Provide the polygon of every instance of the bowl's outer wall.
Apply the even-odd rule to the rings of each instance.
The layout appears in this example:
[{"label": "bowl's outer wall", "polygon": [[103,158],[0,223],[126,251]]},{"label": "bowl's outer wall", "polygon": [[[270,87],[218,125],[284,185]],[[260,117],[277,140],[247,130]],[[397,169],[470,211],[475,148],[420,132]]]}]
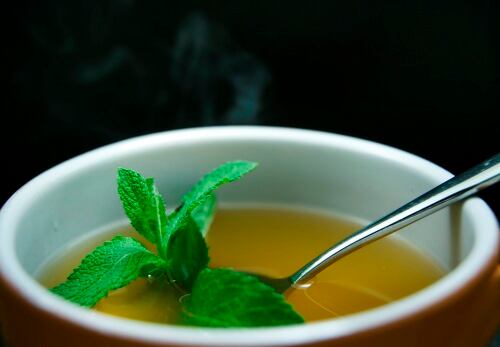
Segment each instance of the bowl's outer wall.
[{"label": "bowl's outer wall", "polygon": [[[481,273],[468,287],[433,310],[425,312],[379,329],[370,330],[356,335],[305,345],[312,346],[359,347],[423,347],[483,347],[487,345],[499,323],[499,311],[500,273],[496,259],[492,259],[490,266]],[[2,325],[7,347],[142,347],[160,346],[158,344],[134,341],[98,334],[94,331],[90,331],[36,309],[19,296],[7,283],[2,283],[0,295],[3,299],[2,318]],[[160,344],[164,346],[175,346],[175,344]]]}]

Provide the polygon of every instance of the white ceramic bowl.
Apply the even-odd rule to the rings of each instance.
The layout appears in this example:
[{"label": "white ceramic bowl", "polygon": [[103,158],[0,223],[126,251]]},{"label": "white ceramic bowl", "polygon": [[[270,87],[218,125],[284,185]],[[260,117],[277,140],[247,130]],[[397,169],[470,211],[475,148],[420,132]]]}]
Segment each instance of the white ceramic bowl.
[{"label": "white ceramic bowl", "polygon": [[[205,329],[158,325],[111,317],[78,307],[51,294],[32,277],[41,263],[66,244],[88,232],[124,218],[116,193],[115,174],[117,166],[131,167],[155,178],[162,192],[168,192],[167,201],[173,204],[201,174],[228,160],[242,159],[260,162],[260,168],[243,181],[221,189],[218,195],[223,202],[264,202],[315,207],[372,220],[451,177],[449,172],[417,156],[380,144],[345,136],[314,131],[284,128],[243,126],[189,129],[153,134],[124,141],[89,152],[54,167],[26,184],[5,205],[0,212],[0,240],[1,320],[5,336],[11,346],[35,346],[43,340],[42,346],[160,346],[180,345],[203,346],[283,346],[322,343],[337,346],[437,346],[444,341],[455,343],[446,346],[473,346],[462,343],[483,343],[498,324],[498,295],[493,292],[499,288],[498,251],[498,225],[492,212],[484,202],[476,198],[435,214],[398,233],[437,260],[449,273],[434,284],[412,295],[382,307],[337,319],[288,327],[249,329]],[[477,332],[463,331],[466,324]]]}]

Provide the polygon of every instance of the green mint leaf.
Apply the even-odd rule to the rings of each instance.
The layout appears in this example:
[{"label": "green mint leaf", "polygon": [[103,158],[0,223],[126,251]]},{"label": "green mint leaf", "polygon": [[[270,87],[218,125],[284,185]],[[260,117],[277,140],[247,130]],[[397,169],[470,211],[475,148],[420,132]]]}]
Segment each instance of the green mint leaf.
[{"label": "green mint leaf", "polygon": [[195,223],[197,224],[199,232],[205,237],[213,221],[217,205],[216,198],[214,194],[210,194],[206,199],[204,203],[203,203],[192,211],[191,216]]},{"label": "green mint leaf", "polygon": [[213,191],[223,184],[235,181],[251,171],[257,166],[257,163],[244,161],[231,161],[223,164],[207,174],[200,180],[196,184],[182,199],[183,203],[180,209],[169,218],[167,222],[167,229],[165,245],[168,245],[169,239],[176,231],[184,226],[194,209],[203,204]]},{"label": "green mint leaf", "polygon": [[119,168],[117,176],[118,188],[118,192],[125,212],[134,228],[147,239],[157,245],[160,255],[165,256],[161,252],[164,248],[164,236],[166,232],[167,220],[164,201],[154,184],[153,178],[145,178],[136,171],[124,168]]},{"label": "green mint leaf", "polygon": [[208,248],[198,226],[192,218],[189,218],[187,223],[173,235],[169,243],[168,252],[168,268],[169,278],[182,288],[188,291],[191,289],[194,282],[200,271],[207,267],[209,261]]},{"label": "green mint leaf", "polygon": [[[208,266],[209,259],[207,246],[204,237],[210,227],[215,213],[216,205],[216,199],[214,194],[210,194],[202,204],[193,210],[190,217],[185,225],[176,231],[172,236],[168,244],[167,252],[168,260],[168,269],[169,279],[188,292],[192,287],[193,283],[199,272]],[[168,218],[173,218],[176,211],[174,211]]]},{"label": "green mint leaf", "polygon": [[277,293],[274,289],[259,281],[256,277],[229,269],[207,269],[200,273],[194,284],[191,295],[187,297],[183,303],[184,310],[183,315],[183,321],[188,325],[212,327],[251,327],[284,325],[302,323],[303,319],[284,299],[283,295]]},{"label": "green mint leaf", "polygon": [[196,201],[203,197],[205,197],[214,190],[218,188],[220,185],[238,180],[242,177],[256,168],[258,164],[254,162],[244,161],[230,161],[221,165],[212,171],[208,173],[201,179],[194,186],[188,193],[183,196],[182,200],[186,204],[192,201]]},{"label": "green mint leaf", "polygon": [[145,276],[156,271],[165,266],[164,261],[148,250],[138,241],[129,237],[117,236],[111,240],[104,243],[86,256],[84,258],[79,266],[75,268],[66,281],[59,285],[51,289],[52,292],[66,299],[82,306],[92,307],[101,299],[107,296],[108,292],[125,286],[140,276]]}]

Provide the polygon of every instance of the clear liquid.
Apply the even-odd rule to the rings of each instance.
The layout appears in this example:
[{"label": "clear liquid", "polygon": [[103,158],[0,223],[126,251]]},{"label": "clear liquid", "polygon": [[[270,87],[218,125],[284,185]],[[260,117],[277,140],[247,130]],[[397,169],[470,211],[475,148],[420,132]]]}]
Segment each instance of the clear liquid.
[{"label": "clear liquid", "polygon": [[[256,272],[271,276],[281,277],[289,275],[340,239],[359,229],[360,225],[348,220],[317,213],[277,208],[237,208],[233,209],[219,209],[207,237],[212,267],[230,267],[238,270]],[[312,321],[342,316],[376,307],[411,294],[429,285],[444,275],[443,271],[432,259],[397,237],[391,236],[378,241],[340,260],[321,273],[310,283],[299,288],[289,290],[286,294],[287,301],[308,321]],[[180,306],[178,293],[168,286],[152,285],[142,278],[126,287],[115,291],[98,303],[94,309],[105,313],[138,320],[177,324]],[[81,242],[42,268],[40,282],[47,287],[52,287],[63,281],[80,261],[82,257],[102,242],[117,234],[137,237],[152,249],[151,245],[129,228],[119,228]]]}]

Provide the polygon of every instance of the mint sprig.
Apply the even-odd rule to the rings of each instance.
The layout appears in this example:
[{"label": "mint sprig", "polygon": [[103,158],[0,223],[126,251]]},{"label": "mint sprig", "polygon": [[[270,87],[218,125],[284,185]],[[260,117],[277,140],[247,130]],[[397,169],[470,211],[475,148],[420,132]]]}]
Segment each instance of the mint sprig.
[{"label": "mint sprig", "polygon": [[183,197],[181,206],[167,216],[163,199],[151,178],[146,178],[131,169],[119,168],[117,176],[118,191],[125,213],[136,230],[157,247],[158,255],[149,251],[138,241],[129,237],[118,236],[98,247],[86,256],[65,282],[51,289],[52,292],[82,306],[91,307],[111,291],[125,286],[137,278],[148,276],[160,281],[166,281],[188,294],[188,299],[183,302],[183,322],[190,325],[216,327],[268,326],[299,323],[303,320],[284,299],[282,295],[253,276],[228,269],[208,269],[208,249],[204,237],[210,226],[216,209],[216,198],[213,192],[221,185],[238,180],[256,167],[256,163],[241,161],[233,161],[224,164],[207,174]]}]

